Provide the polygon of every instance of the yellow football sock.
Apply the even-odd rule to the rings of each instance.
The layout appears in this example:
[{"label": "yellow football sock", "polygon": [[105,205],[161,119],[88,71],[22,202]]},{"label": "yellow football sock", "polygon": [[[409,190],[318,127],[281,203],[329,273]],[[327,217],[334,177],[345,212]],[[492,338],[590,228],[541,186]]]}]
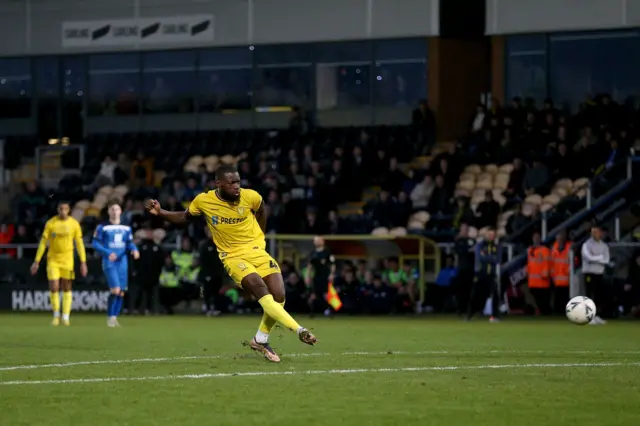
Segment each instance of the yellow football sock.
[{"label": "yellow football sock", "polygon": [[50,291],[50,302],[54,316],[59,316],[60,312],[60,296],[58,291]]},{"label": "yellow football sock", "polygon": [[72,301],[73,297],[71,291],[63,291],[62,300],[62,312],[63,316],[68,317],[71,311],[72,305]]},{"label": "yellow football sock", "polygon": [[300,326],[284,309],[282,305],[274,301],[273,295],[269,294],[264,296],[258,300],[263,309],[265,314],[281,324],[285,327],[293,331],[297,331],[300,327]]},{"label": "yellow football sock", "polygon": [[[270,333],[277,321],[265,313],[264,313],[258,330],[268,335]],[[285,302],[276,302],[279,303],[284,309]]]}]

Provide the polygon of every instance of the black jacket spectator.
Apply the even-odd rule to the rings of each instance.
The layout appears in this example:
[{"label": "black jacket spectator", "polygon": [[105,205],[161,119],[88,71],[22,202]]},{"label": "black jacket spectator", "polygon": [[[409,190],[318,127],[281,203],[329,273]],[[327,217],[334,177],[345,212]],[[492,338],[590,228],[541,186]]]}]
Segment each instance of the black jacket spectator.
[{"label": "black jacket spectator", "polygon": [[490,227],[496,227],[499,214],[500,214],[500,206],[498,202],[493,199],[493,195],[491,190],[487,190],[485,196],[485,200],[480,203],[479,204],[476,210],[477,216],[477,227],[481,228],[489,226]]}]

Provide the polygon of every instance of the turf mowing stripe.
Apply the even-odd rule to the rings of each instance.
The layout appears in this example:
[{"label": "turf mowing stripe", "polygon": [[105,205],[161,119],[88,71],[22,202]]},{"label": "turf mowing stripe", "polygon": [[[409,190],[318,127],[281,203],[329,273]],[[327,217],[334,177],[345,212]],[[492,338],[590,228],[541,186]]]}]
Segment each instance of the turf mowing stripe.
[{"label": "turf mowing stripe", "polygon": [[311,375],[342,374],[371,373],[425,372],[432,371],[484,370],[493,369],[523,369],[546,368],[560,368],[617,367],[640,366],[640,361],[631,363],[587,363],[509,364],[458,366],[443,366],[371,369],[343,369],[321,370],[291,371],[276,371],[196,374],[160,376],[125,377],[115,377],[53,380],[28,380],[0,381],[0,386],[35,385],[58,384],[75,384],[94,383],[140,381],[183,380],[209,379],[235,377],[276,376]]},{"label": "turf mowing stripe", "polygon": [[[471,355],[504,354],[524,355],[531,354],[597,354],[604,355],[627,354],[640,354],[640,351],[576,351],[508,350],[470,351],[459,351],[435,350],[433,351],[421,351],[411,352],[395,351],[373,352],[353,352],[331,353],[286,353],[279,355],[286,358],[297,357],[349,356],[370,356],[393,355]],[[78,361],[62,363],[16,365],[0,367],[0,371],[29,370],[34,369],[57,368],[64,368],[78,366],[92,365],[115,364],[158,363],[188,360],[198,360],[232,358],[235,355],[212,355],[210,356],[188,356],[172,357],[144,358],[124,360],[106,360]]]}]

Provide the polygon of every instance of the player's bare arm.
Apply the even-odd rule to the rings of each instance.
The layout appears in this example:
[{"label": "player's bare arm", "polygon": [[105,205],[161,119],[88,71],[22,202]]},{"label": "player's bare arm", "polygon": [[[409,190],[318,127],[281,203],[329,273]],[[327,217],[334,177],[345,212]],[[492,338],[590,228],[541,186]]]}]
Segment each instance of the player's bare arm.
[{"label": "player's bare arm", "polygon": [[145,201],[145,209],[152,215],[157,216],[171,223],[176,225],[181,226],[188,224],[192,219],[193,221],[193,216],[188,211],[175,212],[167,211],[161,208],[160,204],[157,200],[152,199]]},{"label": "player's bare arm", "polygon": [[254,214],[259,225],[262,231],[262,232],[266,234],[266,226],[267,220],[266,213],[264,209],[264,202],[262,202],[257,210]]}]

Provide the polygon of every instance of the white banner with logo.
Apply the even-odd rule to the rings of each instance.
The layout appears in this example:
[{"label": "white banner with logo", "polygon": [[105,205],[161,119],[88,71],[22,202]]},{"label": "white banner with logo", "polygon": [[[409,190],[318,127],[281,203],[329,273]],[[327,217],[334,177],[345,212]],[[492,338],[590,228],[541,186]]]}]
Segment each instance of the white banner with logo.
[{"label": "white banner with logo", "polygon": [[130,19],[63,22],[62,27],[62,48],[80,48],[108,46],[127,46],[131,47],[139,45],[158,44],[177,44],[206,42],[214,40],[214,15],[192,15],[186,16]]},{"label": "white banner with logo", "polygon": [[[11,308],[15,311],[50,311],[51,307],[49,299],[49,291],[31,290],[13,290],[11,293]],[[106,311],[109,291],[101,291],[91,290],[89,291],[73,291],[73,299],[72,310],[81,312],[88,311]]]}]

